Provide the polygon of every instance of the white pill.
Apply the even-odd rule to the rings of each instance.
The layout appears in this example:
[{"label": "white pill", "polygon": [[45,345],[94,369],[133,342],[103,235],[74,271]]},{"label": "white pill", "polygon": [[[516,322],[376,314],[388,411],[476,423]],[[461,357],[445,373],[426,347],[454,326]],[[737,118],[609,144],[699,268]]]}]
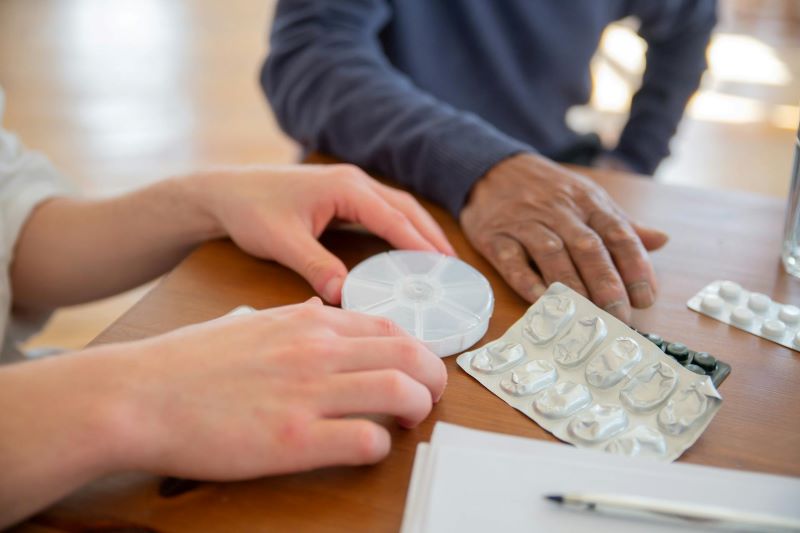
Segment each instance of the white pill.
[{"label": "white pill", "polygon": [[722,310],[724,303],[720,297],[716,295],[711,294],[703,297],[701,304],[702,309],[706,312],[714,314]]},{"label": "white pill", "polygon": [[749,309],[745,307],[737,307],[731,314],[731,320],[735,323],[739,325],[745,326],[749,324],[753,320],[754,316],[753,312]]},{"label": "white pill", "polygon": [[779,320],[772,319],[765,321],[762,325],[762,331],[765,335],[775,337],[782,336],[786,328],[785,324]]},{"label": "white pill", "polygon": [[760,293],[754,293],[750,296],[748,304],[751,309],[756,312],[761,313],[767,310],[770,306],[771,300],[767,295]]},{"label": "white pill", "polygon": [[741,286],[735,282],[729,281],[725,281],[720,284],[719,292],[720,296],[727,300],[736,300],[739,296],[741,292]]},{"label": "white pill", "polygon": [[779,312],[779,317],[783,322],[791,324],[796,323],[800,318],[800,310],[798,307],[791,305],[784,305]]}]

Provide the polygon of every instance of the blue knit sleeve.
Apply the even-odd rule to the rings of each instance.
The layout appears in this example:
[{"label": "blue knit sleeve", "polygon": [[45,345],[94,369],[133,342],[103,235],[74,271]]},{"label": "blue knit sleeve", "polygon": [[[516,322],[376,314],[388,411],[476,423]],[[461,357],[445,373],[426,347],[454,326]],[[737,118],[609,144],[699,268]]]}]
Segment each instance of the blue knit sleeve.
[{"label": "blue knit sleeve", "polygon": [[614,152],[638,171],[647,174],[652,174],[658,165],[669,153],[669,142],[675,132],[689,98],[697,88],[706,64],[706,51],[712,30],[716,22],[716,0],[674,0],[659,2],[647,0],[633,0],[631,4],[633,13],[641,20],[639,33],[647,41],[646,66],[641,87],[633,97],[629,118]]},{"label": "blue knit sleeve", "polygon": [[283,0],[278,3],[271,39],[271,50],[261,74],[261,83],[283,129],[308,149],[333,155],[390,177],[442,205],[455,215],[460,211],[473,184],[499,161],[519,152],[534,151],[531,147],[504,134],[476,115],[455,109],[421,90],[390,64],[381,47],[379,34],[391,15],[391,8],[385,0]]}]

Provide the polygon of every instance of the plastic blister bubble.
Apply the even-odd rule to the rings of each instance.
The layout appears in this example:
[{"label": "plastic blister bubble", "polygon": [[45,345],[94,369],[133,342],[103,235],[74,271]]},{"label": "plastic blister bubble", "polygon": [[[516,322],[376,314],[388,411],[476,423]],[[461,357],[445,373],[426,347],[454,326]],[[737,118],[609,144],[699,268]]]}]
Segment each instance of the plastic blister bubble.
[{"label": "plastic blister bubble", "polygon": [[388,318],[420,340],[432,351],[442,357],[462,351],[470,347],[485,334],[494,305],[493,293],[487,279],[471,266],[458,259],[433,252],[411,251],[391,251],[370,257],[352,269],[345,280],[342,292],[342,308]]},{"label": "plastic blister bubble", "polygon": [[[498,339],[477,350],[460,355],[457,360],[459,366],[495,394],[560,439],[579,446],[628,455],[644,455],[673,461],[699,438],[718,410],[722,400],[708,375],[698,376],[690,367],[713,374],[721,365],[711,354],[691,351],[680,343],[668,343],[654,335],[644,337],[564,285],[555,282],[528,311]],[[510,348],[519,345],[520,352]]]},{"label": "plastic blister bubble", "polygon": [[653,428],[646,426],[638,426],[626,434],[613,440],[607,445],[606,450],[612,453],[629,456],[641,456],[664,457],[667,453],[667,443],[663,434]]},{"label": "plastic blister bubble", "polygon": [[537,359],[530,361],[524,365],[513,370],[501,380],[500,385],[501,389],[507,393],[516,396],[527,396],[535,394],[552,385],[556,382],[558,375],[556,368],[552,363],[546,360]]},{"label": "plastic blister bubble", "polygon": [[566,381],[562,381],[553,386],[546,389],[541,393],[534,402],[534,408],[541,414],[549,418],[564,418],[589,405],[592,400],[591,394],[585,385]]},{"label": "plastic blister bubble", "polygon": [[632,377],[631,381],[620,391],[620,398],[624,405],[634,411],[649,411],[663,403],[676,387],[678,380],[676,371],[671,365],[664,361],[657,361],[642,369]]},{"label": "plastic blister bubble", "polygon": [[559,365],[570,367],[581,364],[588,356],[605,338],[607,332],[604,321],[599,317],[587,317],[577,321],[566,335],[557,341],[553,350],[553,358]]},{"label": "plastic blister bubble", "polygon": [[659,412],[657,419],[660,428],[667,433],[673,435],[678,435],[686,431],[699,421],[708,411],[714,397],[709,395],[706,381],[698,381],[679,391],[671,398]]},{"label": "plastic blister bubble", "polygon": [[628,424],[628,417],[624,409],[617,405],[606,405],[596,404],[591,407],[580,412],[571,419],[566,430],[575,438],[590,443],[605,441],[627,428]]},{"label": "plastic blister bubble", "polygon": [[641,350],[637,342],[628,337],[619,337],[593,357],[587,364],[585,372],[587,382],[591,385],[603,389],[611,387],[619,383],[641,360]]},{"label": "plastic blister bubble", "polygon": [[527,322],[523,329],[524,333],[533,344],[543,344],[548,342],[556,336],[575,313],[575,304],[569,297],[560,296],[544,295],[540,306],[534,307],[526,318]]},{"label": "plastic blister bubble", "polygon": [[473,369],[486,373],[493,374],[502,372],[510,368],[520,362],[525,355],[525,351],[522,345],[517,343],[494,343],[477,351],[472,359],[471,365]]},{"label": "plastic blister bubble", "polygon": [[791,349],[800,351],[800,309],[793,305],[782,304],[774,301],[766,294],[748,291],[733,281],[715,280],[702,289],[686,302],[689,308],[700,313]]}]

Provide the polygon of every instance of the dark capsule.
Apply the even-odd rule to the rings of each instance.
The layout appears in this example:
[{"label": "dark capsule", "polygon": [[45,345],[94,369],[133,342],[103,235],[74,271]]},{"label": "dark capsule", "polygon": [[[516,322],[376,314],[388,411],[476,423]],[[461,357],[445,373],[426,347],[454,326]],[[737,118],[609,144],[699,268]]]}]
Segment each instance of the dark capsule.
[{"label": "dark capsule", "polygon": [[717,365],[717,361],[715,357],[706,352],[697,352],[694,357],[693,363],[701,367],[705,370],[709,372],[713,372]]},{"label": "dark capsule", "polygon": [[706,375],[706,373],[704,369],[699,366],[695,364],[688,364],[684,367],[688,370],[700,375]]},{"label": "dark capsule", "polygon": [[662,337],[656,334],[650,333],[646,334],[644,334],[645,338],[646,338],[650,341],[656,345],[660,347],[664,342]]},{"label": "dark capsule", "polygon": [[676,343],[669,343],[666,348],[666,353],[672,356],[679,362],[683,363],[688,362],[689,358],[690,352],[687,346],[681,343],[674,342]]}]

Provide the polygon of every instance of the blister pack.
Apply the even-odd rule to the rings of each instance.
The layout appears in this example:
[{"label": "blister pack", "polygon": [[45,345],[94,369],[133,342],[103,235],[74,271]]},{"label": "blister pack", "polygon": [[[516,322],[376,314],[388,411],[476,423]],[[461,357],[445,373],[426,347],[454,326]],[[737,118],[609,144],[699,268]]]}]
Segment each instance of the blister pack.
[{"label": "blister pack", "polygon": [[705,287],[686,302],[689,308],[700,313],[791,349],[800,351],[800,307],[775,302],[765,294],[745,290],[737,283],[732,281],[716,280]]},{"label": "blister pack", "polygon": [[672,342],[661,337],[660,335],[652,333],[645,333],[636,329],[637,332],[657,346],[665,353],[671,357],[685,368],[699,375],[706,375],[710,377],[715,387],[718,388],[721,384],[730,374],[732,370],[731,365],[721,360],[707,352],[697,351],[691,349],[681,342]]},{"label": "blister pack", "polygon": [[691,372],[667,355],[655,344],[562,283],[554,283],[503,336],[474,351],[462,353],[457,360],[459,366],[495,394],[561,440],[583,447],[600,449],[619,454],[649,456],[669,461],[675,460],[698,439],[722,404],[722,399],[709,377]]}]

